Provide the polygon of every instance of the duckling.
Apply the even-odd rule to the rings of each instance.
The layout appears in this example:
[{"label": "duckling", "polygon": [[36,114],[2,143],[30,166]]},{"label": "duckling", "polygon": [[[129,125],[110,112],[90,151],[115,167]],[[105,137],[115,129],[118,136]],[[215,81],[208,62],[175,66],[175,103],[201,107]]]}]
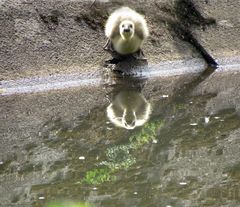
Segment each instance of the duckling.
[{"label": "duckling", "polygon": [[147,122],[150,116],[151,112],[151,106],[150,104],[145,98],[142,94],[136,91],[130,91],[122,91],[116,95],[116,96],[112,102],[107,108],[107,115],[110,121],[115,125],[130,130],[143,125]]},{"label": "duckling", "polygon": [[133,10],[128,7],[121,7],[113,12],[109,17],[106,23],[105,30],[105,34],[108,39],[107,43],[104,47],[104,49],[110,52],[114,57],[114,52],[121,56],[125,56],[132,55],[137,59],[145,59],[143,53],[141,49],[143,43],[149,35],[149,32],[146,21],[142,15]]}]

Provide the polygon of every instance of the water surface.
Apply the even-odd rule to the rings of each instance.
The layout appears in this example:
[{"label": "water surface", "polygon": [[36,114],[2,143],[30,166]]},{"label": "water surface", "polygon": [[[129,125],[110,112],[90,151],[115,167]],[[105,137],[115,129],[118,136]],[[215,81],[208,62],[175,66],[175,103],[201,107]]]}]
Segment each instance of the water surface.
[{"label": "water surface", "polygon": [[214,207],[224,206],[228,207],[240,205],[240,117],[240,73],[236,72],[227,73],[219,72],[202,82],[197,84],[189,84],[198,76],[189,74],[168,77],[140,78],[115,76],[100,86],[93,85],[78,87],[66,90],[60,90],[31,94],[21,94],[1,97],[1,153],[0,174],[1,206],[27,206],[40,207],[45,206],[51,201],[62,201],[69,200],[74,202],[87,201],[93,206],[116,207],[124,206],[139,207],[156,206],[160,207],[199,206]]}]

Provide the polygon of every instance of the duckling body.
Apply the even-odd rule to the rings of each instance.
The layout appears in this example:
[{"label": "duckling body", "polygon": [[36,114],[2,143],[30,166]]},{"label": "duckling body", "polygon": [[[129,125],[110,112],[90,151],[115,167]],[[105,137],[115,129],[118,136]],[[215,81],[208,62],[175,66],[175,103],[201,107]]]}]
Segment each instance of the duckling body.
[{"label": "duckling body", "polygon": [[137,36],[132,37],[131,40],[126,40],[122,38],[119,36],[118,36],[112,39],[112,41],[114,50],[118,53],[122,55],[126,55],[134,53],[138,51],[141,47],[143,43],[143,40],[142,40]]},{"label": "duckling body", "polygon": [[109,38],[108,42],[105,47],[105,49],[111,52],[117,52],[118,54],[123,56],[132,54],[137,53],[142,54],[141,48],[146,38],[148,37],[149,33],[148,29],[147,24],[143,16],[135,11],[127,7],[122,7],[113,12],[109,17],[106,24],[105,31],[105,35]]}]

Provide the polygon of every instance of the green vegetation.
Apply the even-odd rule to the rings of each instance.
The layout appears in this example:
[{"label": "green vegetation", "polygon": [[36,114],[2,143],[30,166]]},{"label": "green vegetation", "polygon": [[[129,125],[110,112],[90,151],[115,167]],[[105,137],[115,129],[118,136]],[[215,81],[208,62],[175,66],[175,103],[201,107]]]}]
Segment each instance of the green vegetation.
[{"label": "green vegetation", "polygon": [[130,152],[131,146],[129,145],[122,145],[118,146],[115,146],[107,149],[106,153],[107,161],[103,161],[99,164],[101,165],[105,165],[106,166],[113,171],[123,169],[127,169],[131,166],[136,163],[136,158],[131,155]]},{"label": "green vegetation", "polygon": [[158,129],[162,128],[164,124],[163,121],[154,121],[156,122],[151,122],[145,125],[145,127],[143,127],[139,134],[134,135],[129,138],[131,148],[136,150],[140,148],[144,145],[153,141],[156,139],[156,133]]},{"label": "green vegetation", "polygon": [[91,170],[87,172],[81,183],[92,184],[96,185],[102,183],[116,180],[116,178],[113,174],[120,170],[126,170],[136,163],[136,158],[133,153],[135,152],[146,144],[150,143],[156,139],[156,133],[158,129],[162,128],[163,124],[163,121],[153,121],[146,124],[137,134],[130,137],[129,140],[129,144],[114,146],[106,150],[106,160],[98,164],[105,167],[97,168]]},{"label": "green vegetation", "polygon": [[87,172],[83,180],[81,181],[84,183],[89,184],[93,184],[95,185],[100,184],[106,182],[113,181],[117,178],[113,175],[112,174],[111,170],[110,170],[106,168],[101,168],[99,169],[94,169]]}]

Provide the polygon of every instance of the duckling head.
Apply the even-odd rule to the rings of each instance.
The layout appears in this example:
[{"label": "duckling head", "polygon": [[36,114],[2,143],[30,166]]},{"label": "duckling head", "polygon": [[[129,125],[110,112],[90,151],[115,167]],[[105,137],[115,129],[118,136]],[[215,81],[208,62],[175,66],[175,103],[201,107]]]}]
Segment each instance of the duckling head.
[{"label": "duckling head", "polygon": [[128,109],[124,109],[122,120],[122,125],[127,129],[134,129],[136,126],[136,121],[137,119],[135,111],[132,110],[128,111]]},{"label": "duckling head", "polygon": [[130,40],[134,35],[134,23],[132,21],[128,20],[125,20],[121,22],[119,26],[120,36],[121,34],[122,39],[126,40]]}]

